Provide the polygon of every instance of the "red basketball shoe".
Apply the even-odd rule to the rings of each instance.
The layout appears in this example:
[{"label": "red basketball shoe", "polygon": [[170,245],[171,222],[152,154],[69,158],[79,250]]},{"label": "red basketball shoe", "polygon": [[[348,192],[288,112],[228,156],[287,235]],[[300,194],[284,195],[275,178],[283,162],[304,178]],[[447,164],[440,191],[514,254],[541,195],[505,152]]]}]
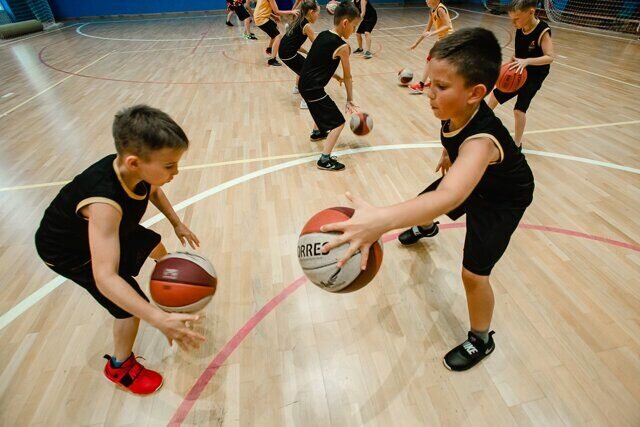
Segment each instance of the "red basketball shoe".
[{"label": "red basketball shoe", "polygon": [[104,369],[104,374],[110,381],[123,388],[137,395],[148,395],[153,393],[159,389],[163,383],[163,377],[157,372],[147,369],[141,364],[137,360],[133,352],[119,368],[115,368],[112,363],[110,355],[104,355],[104,358],[108,360]]}]

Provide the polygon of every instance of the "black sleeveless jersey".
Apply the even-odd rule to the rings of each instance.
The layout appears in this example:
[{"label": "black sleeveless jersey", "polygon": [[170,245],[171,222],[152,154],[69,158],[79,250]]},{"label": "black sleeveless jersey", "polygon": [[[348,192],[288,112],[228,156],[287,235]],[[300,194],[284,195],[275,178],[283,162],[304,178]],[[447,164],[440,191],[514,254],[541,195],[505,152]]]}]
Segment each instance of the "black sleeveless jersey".
[{"label": "black sleeveless jersey", "polygon": [[[539,20],[539,21],[535,28],[530,33],[525,34],[522,29],[517,29],[515,39],[515,58],[536,58],[544,55],[541,44],[542,38],[545,33],[551,34],[551,30],[545,21]],[[549,72],[550,64],[539,66],[527,66],[527,74],[536,77],[545,77]]]},{"label": "black sleeveless jersey", "polygon": [[298,50],[306,41],[308,37],[304,32],[304,29],[309,23],[305,17],[295,28],[285,34],[281,40],[278,54],[282,60],[287,60],[292,58],[297,55]]},{"label": "black sleeveless jersey", "polygon": [[310,49],[301,72],[298,88],[302,92],[310,93],[317,92],[320,94],[324,93],[324,87],[327,85],[334,74],[340,63],[340,57],[333,57],[337,50],[347,43],[346,41],[332,31],[328,30],[320,33],[314,41]]},{"label": "black sleeveless jersey", "polygon": [[441,138],[442,144],[446,149],[453,164],[458,156],[460,146],[467,140],[475,138],[489,138],[500,152],[500,160],[488,166],[485,172],[471,195],[479,198],[498,208],[525,208],[531,203],[534,189],[534,177],[525,157],[515,143],[508,131],[483,100],[476,113],[464,127],[452,132],[448,132],[449,121],[442,121]]},{"label": "black sleeveless jersey", "polygon": [[93,164],[61,189],[45,212],[36,235],[36,242],[39,253],[55,254],[56,258],[64,259],[68,262],[75,259],[80,263],[90,260],[88,232],[88,221],[79,212],[82,207],[96,202],[109,204],[121,212],[122,216],[119,228],[119,234],[121,242],[136,229],[147,208],[151,186],[144,181],[139,183],[133,191],[127,188],[117,172],[115,163],[116,155],[112,154]]}]

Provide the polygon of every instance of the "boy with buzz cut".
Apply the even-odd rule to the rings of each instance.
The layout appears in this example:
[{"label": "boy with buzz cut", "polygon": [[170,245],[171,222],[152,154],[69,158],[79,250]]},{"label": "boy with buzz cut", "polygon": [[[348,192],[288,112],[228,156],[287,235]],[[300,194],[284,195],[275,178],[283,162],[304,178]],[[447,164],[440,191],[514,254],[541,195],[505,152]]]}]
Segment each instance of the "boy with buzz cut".
[{"label": "boy with buzz cut", "polygon": [[508,13],[516,29],[515,44],[515,55],[511,59],[510,69],[514,69],[521,74],[526,67],[527,73],[527,78],[523,86],[517,91],[510,93],[502,92],[496,88],[491,94],[488,101],[489,106],[494,109],[498,104],[502,104],[517,96],[514,108],[515,130],[515,141],[518,146],[522,146],[522,139],[526,123],[526,113],[534,96],[541,87],[550,70],[550,65],[554,59],[554,49],[549,26],[535,16],[537,0],[513,0],[508,7]]},{"label": "boy with buzz cut", "polygon": [[200,244],[197,238],[180,220],[160,187],[169,182],[178,174],[178,162],[188,147],[188,140],[183,130],[165,112],[143,105],[139,105],[120,111],[115,117],[112,130],[117,153],[105,157],[89,167],[62,188],[45,212],[35,236],[36,247],[40,257],[52,270],[81,286],[114,317],[113,336],[115,350],[112,356],[106,355],[104,374],[109,380],[136,394],[143,395],[151,394],[161,387],[163,380],[160,374],[141,365],[132,351],[141,319],[160,330],[170,342],[176,340],[181,347],[197,347],[204,337],[188,328],[199,316],[164,312],[151,304],[134,278],[139,272],[146,258],[159,259],[168,254],[159,235],[139,224],[150,200],[167,217],[183,245],[187,242],[194,248]]},{"label": "boy with buzz cut", "polygon": [[324,247],[325,252],[345,243],[349,243],[349,248],[338,263],[339,268],[358,250],[363,254],[361,268],[366,268],[370,245],[384,233],[397,228],[412,227],[400,234],[399,239],[402,245],[415,244],[420,238],[436,236],[439,227],[433,220],[444,213],[454,221],[466,213],[466,232],[461,273],[467,299],[470,327],[466,340],[445,355],[443,362],[448,369],[458,371],[468,370],[494,351],[495,343],[490,328],[494,306],[494,297],[489,279],[492,269],[505,252],[512,234],[533,198],[534,178],[525,158],[506,129],[485,102],[484,97],[493,87],[498,77],[501,64],[501,48],[493,33],[483,28],[465,28],[436,43],[430,52],[432,59],[430,66],[431,85],[428,94],[434,115],[442,121],[441,140],[444,147],[436,171],[440,170],[443,176],[425,189],[418,197],[393,206],[377,208],[347,193],[355,208],[355,215],[349,221],[323,226],[322,232],[336,231],[344,233]]},{"label": "boy with buzz cut", "polygon": [[[315,142],[325,139],[322,152],[316,166],[321,170],[334,171],[342,171],[345,167],[331,153],[345,124],[344,116],[335,103],[324,90],[332,77],[345,85],[347,97],[346,108],[346,113],[354,113],[358,108],[353,101],[352,88],[352,79],[349,58],[351,51],[350,46],[346,41],[354,32],[360,20],[360,13],[351,1],[343,1],[336,7],[333,18],[334,28],[320,33],[313,42],[303,66],[299,81],[298,89],[300,94],[306,103],[317,128],[313,130],[310,139]],[[335,75],[337,67],[342,62],[343,78]]]}]

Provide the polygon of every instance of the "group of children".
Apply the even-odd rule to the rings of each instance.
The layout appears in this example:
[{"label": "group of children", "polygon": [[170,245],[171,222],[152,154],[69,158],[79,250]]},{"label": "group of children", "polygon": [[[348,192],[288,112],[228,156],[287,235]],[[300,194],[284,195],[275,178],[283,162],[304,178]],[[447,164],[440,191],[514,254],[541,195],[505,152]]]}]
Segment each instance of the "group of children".
[{"label": "group of children", "polygon": [[[325,252],[345,243],[350,246],[338,266],[358,250],[362,253],[362,269],[366,266],[369,246],[388,230],[407,228],[398,238],[403,246],[438,234],[437,217],[444,214],[455,220],[466,214],[467,227],[461,273],[467,299],[470,323],[467,339],[444,356],[444,366],[457,372],[471,368],[496,348],[490,329],[494,299],[489,279],[492,269],[504,253],[515,229],[533,198],[534,178],[521,148],[525,111],[547,74],[554,55],[548,26],[535,17],[536,0],[513,0],[508,11],[516,28],[516,53],[511,65],[518,70],[527,68],[530,78],[516,94],[506,94],[494,89],[501,65],[501,48],[493,32],[482,28],[466,28],[453,32],[447,10],[438,0],[427,0],[433,11],[423,37],[435,34],[440,38],[431,50],[419,92],[426,90],[434,116],[442,122],[441,137],[443,148],[437,169],[443,175],[412,200],[380,209],[347,193],[356,210],[350,221],[325,226],[323,230],[343,233],[324,247]],[[64,186],[45,212],[35,238],[38,254],[51,269],[81,286],[115,318],[113,327],[114,353],[107,357],[104,373],[109,380],[139,395],[154,393],[162,384],[161,374],[143,367],[132,352],[140,319],[159,329],[170,342],[175,341],[182,347],[197,347],[205,338],[189,327],[200,318],[196,315],[166,313],[151,304],[134,278],[147,258],[159,259],[168,254],[159,235],[139,224],[150,200],[168,219],[180,241],[198,247],[198,238],[178,217],[161,188],[178,174],[178,163],[190,143],[182,128],[163,111],[141,105],[122,110],[116,115],[112,131],[117,152],[98,161]],[[355,30],[362,28],[366,44],[364,53],[370,52],[370,33],[375,23],[375,12],[367,0],[363,0],[359,7],[345,0],[335,9],[333,29],[315,34],[310,25],[318,19],[318,5],[312,0],[300,0],[299,10],[280,11],[273,0],[259,0],[253,15],[257,25],[271,37],[271,63],[278,52],[282,61],[297,74],[297,87],[315,122],[312,140],[325,140],[318,168],[339,171],[345,167],[330,155],[346,120],[324,88],[333,77],[346,87],[346,111],[354,111],[350,62],[351,48],[346,41]],[[516,95],[516,141],[491,110],[500,102],[504,102]],[[271,13],[296,16],[281,42],[276,24],[270,19]],[[313,41],[306,58],[298,53],[306,39]],[[342,63],[342,77],[335,73]]]}]

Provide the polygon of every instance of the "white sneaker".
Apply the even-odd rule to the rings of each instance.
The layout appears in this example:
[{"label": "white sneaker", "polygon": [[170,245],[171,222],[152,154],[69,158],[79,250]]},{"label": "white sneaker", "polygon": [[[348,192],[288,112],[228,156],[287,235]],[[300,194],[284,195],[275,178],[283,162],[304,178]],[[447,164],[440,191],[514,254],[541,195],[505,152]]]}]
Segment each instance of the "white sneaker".
[{"label": "white sneaker", "polygon": [[302,99],[300,103],[300,107],[298,108],[303,109],[308,109],[307,103],[306,103],[304,99]]},{"label": "white sneaker", "polygon": [[292,91],[293,94],[299,94],[299,91],[297,86],[294,86],[293,90]]}]

